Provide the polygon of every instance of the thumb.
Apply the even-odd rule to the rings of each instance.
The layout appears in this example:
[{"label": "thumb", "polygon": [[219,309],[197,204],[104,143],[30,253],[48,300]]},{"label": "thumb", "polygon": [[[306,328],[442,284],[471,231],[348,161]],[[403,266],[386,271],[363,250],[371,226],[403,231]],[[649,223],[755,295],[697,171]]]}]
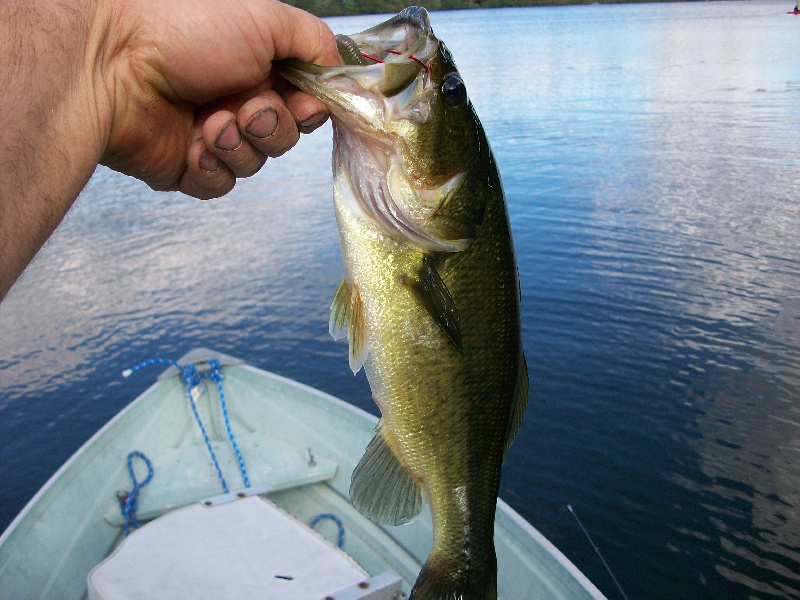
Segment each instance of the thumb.
[{"label": "thumb", "polygon": [[274,49],[274,59],[296,58],[303,61],[323,65],[334,65],[338,63],[338,53],[334,36],[329,27],[317,17],[301,9],[275,1],[269,3],[271,14],[265,22],[268,26],[271,39],[271,44]]}]

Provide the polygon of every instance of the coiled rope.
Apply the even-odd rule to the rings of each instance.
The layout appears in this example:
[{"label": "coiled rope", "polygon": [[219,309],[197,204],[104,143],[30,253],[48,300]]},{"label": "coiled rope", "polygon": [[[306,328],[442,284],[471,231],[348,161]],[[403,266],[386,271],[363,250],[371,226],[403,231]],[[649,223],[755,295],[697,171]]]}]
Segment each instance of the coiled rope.
[{"label": "coiled rope", "polygon": [[[138,499],[141,488],[148,484],[153,477],[154,472],[152,463],[144,453],[137,451],[131,451],[127,457],[127,466],[133,485],[130,492],[124,491],[116,493],[124,519],[124,528],[125,536],[128,536],[132,529],[137,529],[139,525],[136,515],[138,504]],[[138,481],[133,466],[133,457],[137,457],[144,461],[148,469],[148,473],[145,479],[141,482]]]},{"label": "coiled rope", "polygon": [[338,542],[337,544],[340,549],[343,548],[345,539],[345,531],[343,523],[341,519],[332,513],[323,513],[313,518],[309,525],[310,529],[315,529],[317,524],[324,519],[333,520],[337,524],[339,529]]}]

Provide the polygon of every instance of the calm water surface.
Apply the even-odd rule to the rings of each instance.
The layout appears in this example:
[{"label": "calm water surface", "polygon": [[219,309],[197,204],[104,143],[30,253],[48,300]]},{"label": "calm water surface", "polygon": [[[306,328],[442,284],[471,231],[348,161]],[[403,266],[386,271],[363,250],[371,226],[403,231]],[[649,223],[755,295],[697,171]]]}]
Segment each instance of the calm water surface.
[{"label": "calm water surface", "polygon": [[[517,248],[523,295],[523,326],[533,394],[522,433],[509,454],[501,495],[555,543],[612,599],[620,595],[565,506],[573,505],[630,598],[800,598],[800,213],[800,17],[786,15],[790,2],[717,2],[685,4],[559,7],[433,13],[433,26],[454,53],[493,145],[504,179]],[[177,195],[157,194],[135,181],[100,168],[71,214],[0,308],[0,529],[4,528],[60,464],[102,424],[150,384],[146,374],[123,381],[121,370],[151,356],[177,357],[195,345],[212,347],[325,390],[375,412],[364,375],[351,376],[344,347],[327,335],[327,307],[341,275],[341,265],[331,205],[330,130],[325,128],[222,199],[205,203]],[[329,19],[334,31],[351,33],[378,22],[375,17]]]}]

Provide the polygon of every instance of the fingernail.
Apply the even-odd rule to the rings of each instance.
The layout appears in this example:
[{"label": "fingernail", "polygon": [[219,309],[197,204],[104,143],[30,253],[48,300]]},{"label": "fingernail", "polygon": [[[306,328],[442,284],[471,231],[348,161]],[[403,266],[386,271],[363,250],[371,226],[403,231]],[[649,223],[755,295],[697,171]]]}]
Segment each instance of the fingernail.
[{"label": "fingernail", "polygon": [[213,154],[207,150],[204,150],[200,157],[199,162],[199,166],[201,170],[208,172],[215,172],[219,167],[221,163],[219,159]]},{"label": "fingernail", "polygon": [[304,130],[308,130],[316,128],[327,120],[328,116],[327,112],[323,111],[313,115],[310,117],[299,123],[299,127]]},{"label": "fingernail", "polygon": [[257,138],[264,138],[268,137],[274,133],[277,127],[277,114],[275,110],[271,108],[266,108],[254,115],[246,126],[245,131],[250,135]]},{"label": "fingernail", "polygon": [[215,147],[221,150],[230,151],[237,149],[241,144],[241,137],[235,122],[232,118],[222,129],[218,135],[214,143]]}]

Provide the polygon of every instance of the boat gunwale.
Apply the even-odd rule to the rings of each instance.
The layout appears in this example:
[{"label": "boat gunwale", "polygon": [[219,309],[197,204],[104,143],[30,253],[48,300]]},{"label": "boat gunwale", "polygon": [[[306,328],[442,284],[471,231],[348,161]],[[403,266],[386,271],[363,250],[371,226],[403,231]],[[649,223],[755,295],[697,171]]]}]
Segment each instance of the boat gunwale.
[{"label": "boat gunwale", "polygon": [[120,420],[133,410],[155,389],[168,380],[155,382],[119,411],[73,453],[33,496],[0,536],[0,548],[2,548],[6,541],[39,501],[71,467],[89,448]]},{"label": "boat gunwale", "polygon": [[[593,598],[600,600],[606,600],[606,597],[595,585],[566,555],[520,514],[498,496],[497,501],[497,512],[505,515],[537,544],[575,579],[589,594]],[[510,528],[504,528],[508,534],[513,534],[514,530]],[[495,523],[497,527],[497,514]]]}]

